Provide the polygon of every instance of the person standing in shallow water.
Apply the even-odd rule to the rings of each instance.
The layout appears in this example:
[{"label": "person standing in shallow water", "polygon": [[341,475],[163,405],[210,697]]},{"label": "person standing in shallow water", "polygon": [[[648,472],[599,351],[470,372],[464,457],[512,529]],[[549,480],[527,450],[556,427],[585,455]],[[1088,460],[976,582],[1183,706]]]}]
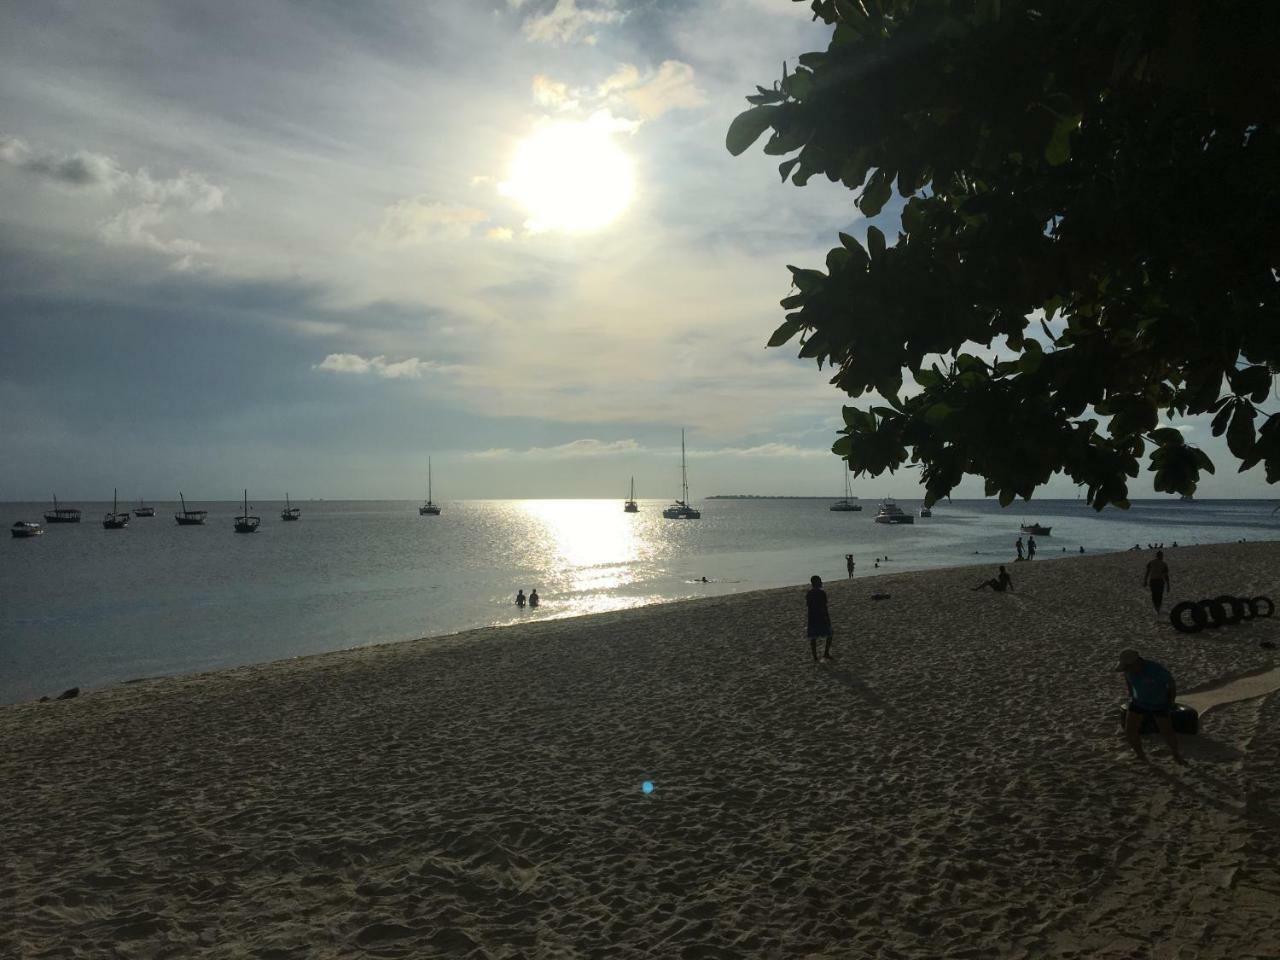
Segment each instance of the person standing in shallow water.
[{"label": "person standing in shallow water", "polygon": [[1150,587],[1152,601],[1156,614],[1160,615],[1164,593],[1171,585],[1171,581],[1168,567],[1163,558],[1163,551],[1158,550],[1154,559],[1148,562],[1144,576],[1143,584]]},{"label": "person standing in shallow water", "polygon": [[852,554],[845,554],[847,573],[849,579],[853,577],[855,566],[855,562]]},{"label": "person standing in shallow water", "polygon": [[1034,560],[1037,548],[1036,542],[1033,536],[1029,536],[1027,546],[1027,560]]},{"label": "person standing in shallow water", "polygon": [[817,650],[817,640],[825,636],[825,649],[821,659],[834,660],[830,652],[833,634],[828,608],[826,592],[822,589],[822,580],[817,574],[811,577],[811,588],[806,595],[807,621],[807,634],[811,647],[812,656],[815,663],[820,660]]},{"label": "person standing in shallow water", "polygon": [[526,602],[526,598],[522,589],[519,589],[515,599],[515,603],[519,608],[524,609]]},{"label": "person standing in shallow water", "polygon": [[1015,544],[1017,556],[1017,560],[1023,560],[1024,556],[1024,550],[1022,537],[1020,535],[1017,539]]}]

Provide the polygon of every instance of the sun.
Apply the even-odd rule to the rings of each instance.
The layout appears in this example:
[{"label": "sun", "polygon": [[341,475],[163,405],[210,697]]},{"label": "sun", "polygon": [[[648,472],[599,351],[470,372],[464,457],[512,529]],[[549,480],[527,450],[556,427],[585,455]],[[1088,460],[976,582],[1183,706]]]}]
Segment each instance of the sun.
[{"label": "sun", "polygon": [[587,233],[597,231],[614,221],[627,209],[635,194],[635,181],[632,161],[614,141],[612,132],[603,124],[591,121],[560,121],[541,126],[519,145],[512,160],[507,180],[502,184],[502,192],[524,206],[529,218],[526,225],[533,232],[552,231]]}]

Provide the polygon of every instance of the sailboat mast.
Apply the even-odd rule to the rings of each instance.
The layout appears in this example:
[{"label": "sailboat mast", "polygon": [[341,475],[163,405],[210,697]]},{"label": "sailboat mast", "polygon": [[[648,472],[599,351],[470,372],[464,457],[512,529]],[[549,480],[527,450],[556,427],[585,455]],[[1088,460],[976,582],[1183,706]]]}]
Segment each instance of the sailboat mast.
[{"label": "sailboat mast", "polygon": [[428,503],[432,503],[432,468],[431,459],[429,456],[429,490]]},{"label": "sailboat mast", "polygon": [[689,498],[688,496],[687,473],[685,445],[685,432],[682,428],[682,484],[683,502],[687,503]]}]

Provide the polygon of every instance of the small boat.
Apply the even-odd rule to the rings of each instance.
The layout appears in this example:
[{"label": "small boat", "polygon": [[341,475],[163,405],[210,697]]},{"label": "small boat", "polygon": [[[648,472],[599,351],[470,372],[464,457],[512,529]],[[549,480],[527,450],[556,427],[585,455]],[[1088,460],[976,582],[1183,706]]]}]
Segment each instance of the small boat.
[{"label": "small boat", "polygon": [[289,498],[287,491],[286,494],[286,508],[281,513],[281,519],[284,521],[296,521],[300,519],[300,508],[292,507]]},{"label": "small boat", "polygon": [[419,516],[438,516],[441,512],[441,506],[433,504],[432,495],[432,476],[431,459],[429,456],[428,469],[428,478],[429,482],[428,491],[428,499],[419,509]]},{"label": "small boat", "polygon": [[685,450],[685,433],[682,428],[682,490],[683,498],[678,500],[663,510],[663,517],[669,519],[689,520],[701,518],[701,512],[689,505],[689,499],[687,477],[687,470]]},{"label": "small boat", "polygon": [[630,498],[624,503],[624,511],[630,513],[638,513],[638,505],[634,497],[634,476],[631,479],[631,493]]},{"label": "small boat", "polygon": [[234,528],[236,533],[249,533],[256,532],[261,521],[261,517],[249,515],[247,500],[247,488],[244,492],[244,506],[243,513],[235,518]]},{"label": "small boat", "polygon": [[207,515],[207,511],[201,510],[188,510],[185,505],[185,499],[180,490],[181,511],[175,514],[175,519],[178,525],[204,525]]},{"label": "small boat", "polygon": [[105,514],[102,522],[104,529],[124,529],[128,524],[130,519],[130,515],[128,511],[120,512],[118,509],[118,491],[113,488],[113,507],[111,512]]},{"label": "small boat", "polygon": [[1033,524],[1024,524],[1020,526],[1020,531],[1025,534],[1036,536],[1049,536],[1051,533],[1051,527],[1035,523]]},{"label": "small boat", "polygon": [[16,521],[11,528],[11,533],[14,538],[27,538],[39,536],[44,534],[44,529],[38,522],[26,521]]},{"label": "small boat", "polygon": [[922,518],[931,518],[932,514],[931,508],[927,506],[922,506],[919,512],[919,516]]},{"label": "small boat", "polygon": [[142,518],[155,516],[155,508],[144,504],[140,497],[138,505],[133,511],[135,517]]},{"label": "small boat", "polygon": [[854,498],[851,493],[851,488],[849,475],[850,471],[846,467],[843,469],[844,477],[844,495],[843,499],[837,501],[832,504],[829,509],[834,512],[861,512],[863,508],[860,504],[852,502]]},{"label": "small boat", "polygon": [[880,504],[873,522],[885,524],[913,524],[915,518],[906,513],[891,499],[885,499]]},{"label": "small boat", "polygon": [[79,508],[63,507],[59,506],[56,495],[54,497],[54,510],[43,513],[45,522],[50,524],[57,523],[77,523],[81,522],[81,512]]}]

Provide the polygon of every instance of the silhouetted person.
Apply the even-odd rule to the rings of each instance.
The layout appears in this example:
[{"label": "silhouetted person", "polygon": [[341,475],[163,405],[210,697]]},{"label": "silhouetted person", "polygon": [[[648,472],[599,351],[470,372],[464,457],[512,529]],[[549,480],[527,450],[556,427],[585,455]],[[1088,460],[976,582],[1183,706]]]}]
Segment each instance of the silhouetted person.
[{"label": "silhouetted person", "polygon": [[1136,650],[1123,650],[1116,670],[1124,673],[1126,689],[1130,699],[1126,716],[1125,736],[1140,760],[1146,760],[1141,741],[1141,727],[1146,716],[1152,716],[1178,764],[1186,764],[1180,753],[1176,734],[1172,725],[1172,712],[1176,698],[1176,684],[1171,674],[1163,665],[1151,660],[1144,660]]},{"label": "silhouetted person", "polygon": [[530,608],[535,608],[539,606],[540,599],[535,587],[529,594],[528,601]]},{"label": "silhouetted person", "polygon": [[996,592],[1004,592],[1007,590],[1012,590],[1012,581],[1003,564],[999,568],[999,576],[982,582],[977,586],[971,589],[976,592],[986,588],[990,588]]},{"label": "silhouetted person", "polygon": [[519,589],[515,598],[515,602],[518,607],[522,609],[525,607],[526,599],[522,589]]},{"label": "silhouetted person", "polygon": [[811,577],[811,588],[806,595],[807,621],[807,634],[810,644],[814,662],[820,662],[817,650],[817,639],[825,637],[826,642],[822,659],[833,659],[830,653],[833,634],[827,603],[827,595],[823,589],[820,576],[816,575]]},{"label": "silhouetted person", "polygon": [[1024,549],[1022,537],[1020,535],[1016,541],[1015,546],[1016,548],[1017,560],[1024,560]]},{"label": "silhouetted person", "polygon": [[1157,550],[1155,558],[1147,563],[1142,585],[1150,587],[1153,606],[1157,614],[1160,613],[1164,594],[1171,585],[1171,579],[1169,569],[1163,558],[1163,550]]},{"label": "silhouetted person", "polygon": [[1084,554],[1085,552],[1085,548],[1081,545],[1079,548],[1079,552],[1080,554]]},{"label": "silhouetted person", "polygon": [[845,557],[848,578],[852,578],[854,574],[855,562],[852,554],[846,554]]}]

